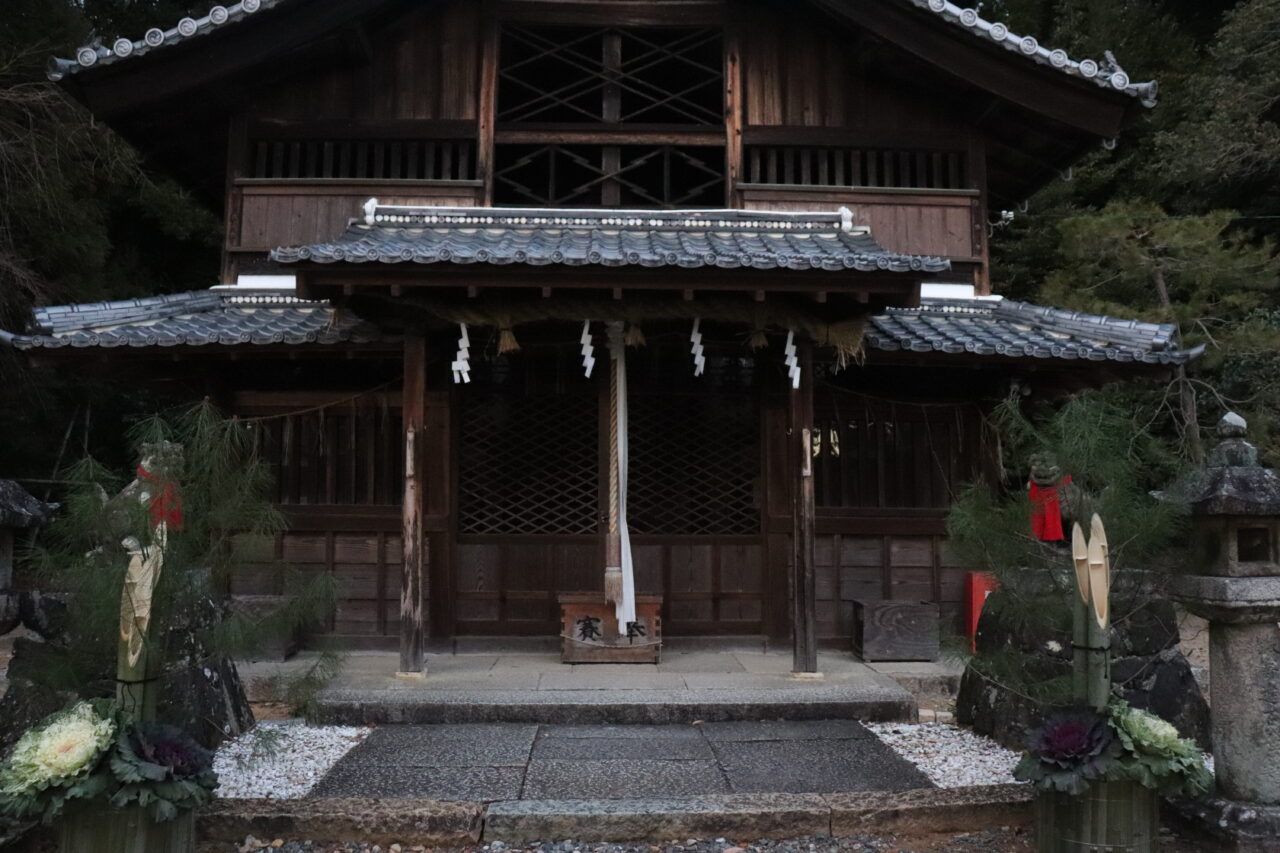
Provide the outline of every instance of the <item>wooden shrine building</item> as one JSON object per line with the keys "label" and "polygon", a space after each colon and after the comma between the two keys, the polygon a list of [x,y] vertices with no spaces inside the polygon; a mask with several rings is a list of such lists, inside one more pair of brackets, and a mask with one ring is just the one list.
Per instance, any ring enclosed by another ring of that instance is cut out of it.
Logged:
{"label": "wooden shrine building", "polygon": [[[254,417],[290,524],[273,556],[341,579],[344,597],[326,627],[350,646],[401,648],[401,669],[421,669],[423,647],[477,637],[557,637],[562,594],[584,592],[615,601],[657,600],[665,636],[752,636],[796,643],[798,669],[813,669],[817,643],[849,644],[854,601],[925,600],[957,613],[965,571],[944,548],[946,511],[958,489],[998,467],[984,414],[1013,389],[1046,394],[1165,371],[1195,354],[1178,350],[1169,327],[1036,307],[990,296],[988,225],[1096,146],[1109,145],[1155,97],[1155,84],[1133,82],[1114,60],[1075,59],[943,0],[245,0],[143,35],[87,45],[50,74],[108,125],[226,215],[224,263],[193,291],[107,304],[45,307],[3,340],[47,364],[106,362]],[[235,580],[235,595],[279,593],[277,572],[250,566]]]}

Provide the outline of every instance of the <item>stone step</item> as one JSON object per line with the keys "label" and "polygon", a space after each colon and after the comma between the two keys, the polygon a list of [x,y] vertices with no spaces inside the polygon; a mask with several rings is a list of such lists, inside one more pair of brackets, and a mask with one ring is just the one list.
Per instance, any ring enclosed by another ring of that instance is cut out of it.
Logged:
{"label": "stone step", "polygon": [[1025,784],[968,788],[829,794],[749,794],[658,799],[512,800],[492,803],[409,799],[310,798],[295,800],[218,800],[198,816],[198,830],[202,842],[236,846],[250,834],[260,839],[301,838],[334,845],[355,839],[388,847],[393,843],[439,847],[472,847],[481,841],[518,844],[558,840],[627,842],[724,837],[726,848],[735,840],[822,835],[852,835],[874,832],[930,837],[958,833],[970,833],[1001,826],[1024,827],[1030,823],[1032,792]]}
{"label": "stone step", "polygon": [[827,685],[798,683],[793,687],[681,690],[596,689],[584,690],[431,690],[429,680],[401,689],[362,690],[330,688],[320,693],[310,715],[310,722],[322,724],[359,725],[510,722],[548,724],[685,724],[694,722],[845,719],[905,722],[916,721],[918,706],[912,694],[885,678]]}
{"label": "stone step", "polygon": [[1024,785],[999,785],[972,788],[924,789],[899,792],[858,792],[834,794],[750,794],[690,797],[675,799],[557,800],[506,801],[489,804],[484,820],[483,840],[520,844],[557,839],[600,842],[654,841],[721,836],[731,839],[783,838],[818,835],[842,836],[872,832],[943,835],[960,832],[974,832],[999,826],[1026,826],[1031,815],[1031,791]]}

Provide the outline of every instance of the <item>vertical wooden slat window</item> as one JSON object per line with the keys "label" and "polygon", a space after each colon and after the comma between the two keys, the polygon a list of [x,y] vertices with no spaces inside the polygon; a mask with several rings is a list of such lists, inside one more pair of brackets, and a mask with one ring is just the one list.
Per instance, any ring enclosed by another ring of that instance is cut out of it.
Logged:
{"label": "vertical wooden slat window", "polygon": [[260,453],[272,476],[272,495],[275,503],[285,506],[327,505],[393,505],[399,503],[402,486],[403,457],[401,416],[398,408],[371,404],[363,407],[338,407],[278,417],[267,417],[252,423]]}
{"label": "vertical wooden slat window", "polygon": [[886,401],[834,390],[818,394],[815,400],[815,435],[813,441],[816,500],[819,506],[833,508],[918,509],[946,509],[964,487],[979,477],[987,447],[982,416],[975,404],[917,404]]}

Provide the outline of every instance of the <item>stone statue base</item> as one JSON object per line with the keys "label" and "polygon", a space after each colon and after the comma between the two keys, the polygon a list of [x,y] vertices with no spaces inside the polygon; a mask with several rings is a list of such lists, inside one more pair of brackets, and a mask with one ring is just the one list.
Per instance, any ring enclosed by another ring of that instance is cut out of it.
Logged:
{"label": "stone statue base", "polygon": [[1227,853],[1280,853],[1280,806],[1263,806],[1215,797],[1196,801],[1184,800],[1170,801],[1169,805],[1176,818],[1190,829],[1210,837]]}

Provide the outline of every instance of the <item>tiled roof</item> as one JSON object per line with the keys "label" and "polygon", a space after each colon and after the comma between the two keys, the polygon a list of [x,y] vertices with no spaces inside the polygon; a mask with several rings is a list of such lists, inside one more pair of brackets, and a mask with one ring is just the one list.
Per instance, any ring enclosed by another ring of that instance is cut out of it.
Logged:
{"label": "tiled roof", "polygon": [[34,313],[32,325],[26,334],[0,333],[0,337],[19,349],[78,347],[155,347],[258,344],[330,344],[344,342],[365,343],[379,339],[379,329],[353,316],[336,314],[327,303],[300,300],[290,291],[224,288],[140,299],[40,308]]}
{"label": "tiled roof", "polygon": [[[1034,37],[1012,34],[1006,25],[987,21],[973,8],[964,8],[945,0],[901,0],[930,12],[971,32],[976,36],[993,41],[1032,60],[1097,84],[1141,99],[1148,106],[1154,105],[1158,88],[1154,82],[1133,83],[1108,51],[1101,61],[1091,59],[1073,60],[1064,50],[1042,47]],[[168,29],[153,27],[140,40],[119,37],[108,47],[99,40],[78,48],[73,59],[53,59],[48,75],[53,81],[95,66],[110,64],[147,53],[155,49],[172,46],[250,17],[253,13],[289,1],[285,0],[243,0],[228,6],[213,6],[207,15],[197,18],[185,18]]]}
{"label": "tiled roof", "polygon": [[257,12],[281,4],[287,0],[242,0],[227,6],[215,4],[205,16],[197,18],[185,17],[169,28],[152,27],[138,40],[122,37],[115,39],[110,46],[104,45],[100,39],[77,48],[73,59],[57,58],[51,60],[48,75],[51,80],[57,81],[69,74],[74,74],[94,66],[107,65],[132,57],[144,55],[155,49],[172,46],[199,36],[208,34],[225,25],[246,19]]}
{"label": "tiled roof", "polygon": [[926,352],[1161,364],[1179,364],[1196,357],[1204,349],[1182,350],[1175,343],[1173,326],[1098,316],[989,297],[970,299],[925,298],[919,308],[891,308],[874,319],[867,332],[867,343],[874,349],[888,351]]}
{"label": "tiled roof", "polygon": [[0,528],[28,529],[45,523],[51,519],[59,504],[45,502],[31,495],[14,480],[0,478]]}
{"label": "tiled roof", "polygon": [[907,0],[913,5],[925,9],[981,38],[991,41],[1041,64],[1055,68],[1062,72],[1129,95],[1140,99],[1144,106],[1155,107],[1159,86],[1153,81],[1134,83],[1109,50],[1105,51],[1102,61],[1089,58],[1074,60],[1063,50],[1043,47],[1033,36],[1012,34],[1005,24],[984,19],[975,8],[967,8],[945,0]]}
{"label": "tiled roof", "polygon": [[894,253],[880,247],[865,228],[852,226],[852,214],[846,209],[829,213],[729,210],[635,211],[544,209],[414,207],[380,205],[370,198],[363,221],[354,221],[340,237],[330,242],[272,250],[271,259],[283,264],[300,262],[510,264],[585,266],[704,267],[809,270],[911,271],[936,272],[950,269],[947,259]]}
{"label": "tiled roof", "polygon": [[[395,337],[347,313],[336,318],[328,303],[298,300],[290,291],[223,288],[155,298],[39,309],[29,333],[21,335],[0,332],[0,338],[21,350],[69,347],[154,347],[215,344],[224,345],[371,343]],[[1201,349],[1181,350],[1175,344],[1171,326],[1082,314],[989,297],[970,299],[924,299],[919,308],[891,308],[871,318],[865,337],[868,347],[878,351],[1017,357],[1087,361],[1105,361],[1169,365],[1186,362],[1198,355]]]}

